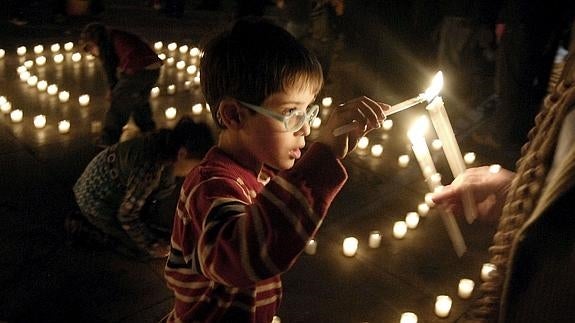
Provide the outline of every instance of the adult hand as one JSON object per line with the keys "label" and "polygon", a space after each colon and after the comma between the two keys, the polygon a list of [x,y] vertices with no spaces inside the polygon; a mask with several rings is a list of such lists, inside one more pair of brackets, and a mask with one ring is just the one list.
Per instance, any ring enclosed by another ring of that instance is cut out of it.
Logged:
{"label": "adult hand", "polygon": [[463,173],[455,178],[453,182],[442,190],[432,196],[433,201],[439,205],[451,211],[455,214],[462,214],[462,197],[464,192],[471,191],[477,204],[478,215],[478,219],[487,222],[495,222],[499,219],[510,185],[515,173],[501,168],[491,168],[490,165],[468,169]]}

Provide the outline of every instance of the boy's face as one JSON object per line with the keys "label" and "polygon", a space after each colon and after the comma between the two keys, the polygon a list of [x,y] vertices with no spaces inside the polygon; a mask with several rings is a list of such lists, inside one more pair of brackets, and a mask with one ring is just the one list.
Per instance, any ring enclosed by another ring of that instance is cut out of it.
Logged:
{"label": "boy's face", "polygon": [[[259,113],[246,113],[247,117],[242,132],[242,136],[246,136],[243,141],[257,163],[262,163],[280,170],[288,169],[294,166],[295,160],[300,158],[302,153],[301,150],[305,145],[305,136],[309,135],[310,131],[309,123],[305,122],[301,129],[294,131],[285,131],[284,123]],[[308,89],[304,90],[297,89],[290,89],[285,92],[276,93],[268,97],[261,105],[267,109],[285,116],[295,109],[305,112],[307,108],[313,101],[316,95]]]}

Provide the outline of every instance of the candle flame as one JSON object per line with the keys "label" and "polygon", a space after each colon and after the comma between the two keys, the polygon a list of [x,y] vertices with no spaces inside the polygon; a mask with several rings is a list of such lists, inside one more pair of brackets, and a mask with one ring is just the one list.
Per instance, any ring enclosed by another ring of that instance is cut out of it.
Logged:
{"label": "candle flame", "polygon": [[407,134],[410,139],[413,138],[423,137],[427,130],[429,126],[429,119],[424,115],[423,115],[419,117],[409,129]]}
{"label": "candle flame", "polygon": [[443,80],[443,75],[441,71],[440,71],[438,72],[437,72],[432,80],[430,87],[426,89],[426,90],[423,94],[423,96],[427,102],[430,102],[438,95],[441,90],[443,86],[444,81]]}

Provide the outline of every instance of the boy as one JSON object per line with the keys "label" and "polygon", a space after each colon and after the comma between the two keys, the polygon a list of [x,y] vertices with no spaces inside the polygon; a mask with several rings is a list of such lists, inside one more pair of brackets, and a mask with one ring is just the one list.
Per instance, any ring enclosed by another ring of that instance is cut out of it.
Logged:
{"label": "boy", "polygon": [[[188,175],[182,187],[174,221],[170,255],[164,272],[168,285],[175,292],[175,307],[166,319],[170,322],[270,322],[277,313],[281,297],[281,274],[291,267],[309,240],[316,234],[331,202],[346,180],[348,174],[339,160],[352,150],[361,136],[380,125],[385,116],[384,107],[366,97],[358,98],[338,107],[324,126],[316,142],[302,155],[306,137],[310,132],[310,122],[316,117],[318,108],[310,105],[323,84],[322,71],[317,59],[286,31],[264,20],[239,20],[231,28],[210,41],[205,48],[200,68],[204,96],[212,108],[212,116],[221,129],[217,146],[210,150],[200,165]],[[331,134],[335,128],[351,122],[358,124],[354,131],[337,137]]]}

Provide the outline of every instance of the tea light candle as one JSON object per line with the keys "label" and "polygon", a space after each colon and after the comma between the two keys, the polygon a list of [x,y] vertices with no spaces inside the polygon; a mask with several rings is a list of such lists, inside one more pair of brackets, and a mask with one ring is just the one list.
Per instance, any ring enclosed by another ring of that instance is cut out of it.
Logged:
{"label": "tea light candle", "polygon": [[167,92],[170,96],[171,95],[175,94],[176,90],[176,86],[173,84],[169,84],[167,88]]}
{"label": "tea light candle", "polygon": [[0,111],[3,113],[9,113],[11,111],[12,107],[11,103],[7,101],[5,102],[3,102],[0,106]]}
{"label": "tea light candle", "polygon": [[0,59],[3,59],[5,56],[5,51],[4,49],[0,49]]}
{"label": "tea light candle", "polygon": [[365,149],[369,144],[369,139],[366,137],[364,136],[360,138],[358,142],[357,147],[361,149]]}
{"label": "tea light candle", "polygon": [[36,57],[35,61],[36,65],[41,66],[45,65],[46,61],[46,57],[44,56],[39,56],[37,57]]}
{"label": "tea light candle", "polygon": [[369,236],[368,244],[370,248],[377,248],[380,246],[382,237],[380,232],[378,231],[372,231]]}
{"label": "tea light candle", "polygon": [[428,205],[425,203],[420,203],[418,206],[418,213],[421,217],[425,217],[428,213],[430,209],[429,205]]}
{"label": "tea light candle", "polygon": [[79,62],[81,60],[82,56],[80,53],[76,52],[74,53],[73,53],[71,57],[73,62]]}
{"label": "tea light candle", "polygon": [[162,61],[166,60],[166,55],[164,53],[160,53],[159,55],[158,53],[158,59],[159,57]]}
{"label": "tea light candle", "polygon": [[393,126],[393,120],[389,119],[387,119],[383,121],[382,128],[385,130],[390,130]]}
{"label": "tea light candle", "polygon": [[56,95],[58,92],[58,86],[55,84],[50,84],[47,88],[47,93],[50,95]]}
{"label": "tea light candle", "polygon": [[463,299],[468,299],[471,295],[473,291],[474,287],[475,284],[473,280],[464,278],[465,279],[461,279],[458,285],[458,296]]}
{"label": "tea light candle", "polygon": [[64,55],[60,54],[55,54],[57,55],[54,55],[53,59],[56,64],[59,64],[63,62],[64,60]]}
{"label": "tea light candle", "polygon": [[195,65],[189,65],[186,69],[187,74],[192,75],[196,73],[197,71],[197,66]]}
{"label": "tea light candle", "polygon": [[64,45],[64,50],[66,51],[70,51],[72,50],[74,46],[73,42],[66,42]]}
{"label": "tea light candle", "polygon": [[189,48],[187,45],[183,45],[179,47],[179,50],[180,54],[186,54],[188,52]]}
{"label": "tea light candle", "polygon": [[67,91],[60,91],[58,95],[58,98],[61,103],[65,103],[68,102],[70,95],[71,94]]}
{"label": "tea light candle", "polygon": [[158,51],[162,50],[163,46],[163,42],[162,41],[158,41],[154,43],[154,48],[157,52]]}
{"label": "tea light candle", "polygon": [[90,102],[90,96],[87,94],[83,94],[79,96],[78,101],[81,106],[87,106]]}
{"label": "tea light candle", "polygon": [[24,56],[26,54],[27,50],[28,49],[24,46],[19,46],[16,51],[18,56]]}
{"label": "tea light candle", "polygon": [[34,61],[32,60],[27,60],[22,64],[28,69],[29,69],[33,67],[34,65]]}
{"label": "tea light candle", "polygon": [[174,57],[167,57],[166,60],[166,62],[168,66],[172,66],[174,65],[175,61]]}
{"label": "tea light candle", "polygon": [[469,152],[465,154],[464,154],[463,158],[465,163],[468,165],[472,164],[474,163],[476,158],[476,154],[473,152]]}
{"label": "tea light candle", "polygon": [[184,88],[188,90],[190,89],[193,83],[191,82],[193,81],[187,80],[184,83]]}
{"label": "tea light candle", "polygon": [[18,109],[17,109],[10,111],[10,117],[12,122],[16,123],[21,122],[23,118],[23,114],[22,110]]}
{"label": "tea light candle", "polygon": [[159,96],[160,92],[160,91],[159,87],[156,86],[151,89],[150,94],[152,98],[157,98]]}
{"label": "tea light candle", "polygon": [[332,97],[324,97],[322,100],[322,105],[325,107],[330,107],[332,105],[333,101]]}
{"label": "tea light candle", "polygon": [[317,244],[316,240],[312,239],[310,239],[307,243],[304,250],[305,253],[311,255],[315,255],[317,250]]}
{"label": "tea light candle", "polygon": [[41,80],[37,82],[36,86],[38,90],[42,92],[45,91],[46,91],[48,85],[47,81],[43,80]]}
{"label": "tea light candle", "polygon": [[193,84],[195,85],[199,85],[201,81],[199,73],[198,72],[198,76],[197,74],[193,79]]}
{"label": "tea light candle", "polygon": [[8,102],[8,101],[5,96],[0,96],[0,105],[2,105]]}
{"label": "tea light candle", "polygon": [[176,63],[176,67],[178,70],[182,70],[186,68],[186,62],[181,60]]}
{"label": "tea light candle", "polygon": [[424,198],[425,202],[430,208],[434,206],[435,206],[435,204],[432,199],[433,193],[429,192],[427,193],[426,193]]}
{"label": "tea light candle", "polygon": [[343,254],[348,257],[352,257],[356,254],[358,247],[358,240],[354,237],[348,237],[344,239],[343,244]]}
{"label": "tea light candle", "polygon": [[400,319],[400,323],[416,323],[418,322],[418,318],[416,314],[412,312],[403,312]]}
{"label": "tea light candle", "polygon": [[167,47],[169,51],[175,51],[177,48],[177,44],[174,42],[170,42],[172,43],[169,43]]}
{"label": "tea light candle", "polygon": [[39,54],[43,53],[44,49],[43,45],[37,45],[33,47],[33,49],[34,53],[38,55]]}
{"label": "tea light candle", "polygon": [[201,114],[203,110],[203,108],[202,104],[198,103],[192,106],[192,114],[197,115]]}
{"label": "tea light candle", "polygon": [[499,172],[500,172],[501,168],[501,165],[497,164],[493,164],[489,166],[489,172],[493,174],[495,174]]}
{"label": "tea light candle", "polygon": [[30,71],[29,73],[26,69],[26,71],[24,71],[20,73],[19,72],[19,77],[22,82],[26,82],[30,77],[31,76]]}
{"label": "tea light candle", "polygon": [[409,163],[410,159],[409,155],[403,154],[405,155],[400,155],[398,158],[398,165],[403,168],[407,167],[407,166]]}
{"label": "tea light candle", "polygon": [[321,126],[322,122],[322,119],[318,117],[316,117],[312,122],[311,126],[313,129],[317,129]]}
{"label": "tea light candle", "polygon": [[44,115],[36,115],[33,120],[34,126],[38,129],[44,128],[46,124],[46,116]]}
{"label": "tea light candle", "polygon": [[434,139],[431,144],[433,150],[437,151],[442,149],[443,145],[442,141],[439,139]]}
{"label": "tea light candle", "polygon": [[405,222],[407,226],[407,228],[412,229],[413,229],[417,228],[420,218],[418,213],[416,212],[408,212],[406,215]]}
{"label": "tea light candle", "polygon": [[190,49],[190,54],[192,57],[196,57],[200,55],[200,50],[198,49],[200,48],[194,47]]}
{"label": "tea light candle", "polygon": [[70,128],[70,122],[67,120],[62,120],[58,122],[58,130],[60,134],[65,134],[69,132]]}
{"label": "tea light candle", "polygon": [[34,75],[33,75],[29,77],[27,81],[26,81],[29,86],[33,87],[37,85],[38,81],[38,77]]}
{"label": "tea light candle", "polygon": [[485,263],[482,265],[481,274],[481,278],[484,282],[485,281],[489,280],[489,278],[492,272],[493,272],[496,270],[496,266],[493,264],[489,263]]}
{"label": "tea light candle", "polygon": [[393,230],[393,236],[398,239],[403,239],[405,236],[407,232],[407,225],[405,221],[397,221],[394,223]]}
{"label": "tea light candle", "polygon": [[435,313],[438,317],[443,318],[447,317],[449,315],[451,308],[452,304],[452,300],[449,296],[445,295],[440,295],[436,297],[435,308]]}
{"label": "tea light candle", "polygon": [[51,52],[55,53],[60,51],[60,45],[57,43],[55,43],[50,46],[50,48]]}
{"label": "tea light candle", "polygon": [[165,113],[165,117],[170,120],[174,119],[176,117],[177,113],[177,109],[174,107],[170,107],[166,109],[164,113]]}
{"label": "tea light candle", "polygon": [[380,157],[382,155],[383,149],[382,145],[378,144],[376,144],[371,147],[371,155],[375,157]]}

